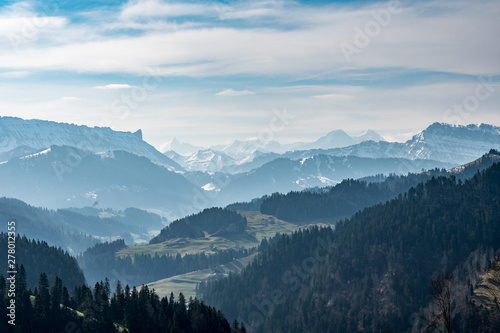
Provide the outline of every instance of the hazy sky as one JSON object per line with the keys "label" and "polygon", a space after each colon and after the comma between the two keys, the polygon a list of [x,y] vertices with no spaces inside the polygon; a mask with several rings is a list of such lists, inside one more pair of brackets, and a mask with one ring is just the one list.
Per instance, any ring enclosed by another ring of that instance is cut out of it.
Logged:
{"label": "hazy sky", "polygon": [[0,115],[43,119],[132,131],[142,129],[145,140],[158,147],[173,137],[198,145],[207,145],[266,134],[280,141],[313,140],[332,130],[341,128],[354,135],[370,127],[389,138],[402,139],[436,121],[457,124],[481,123],[500,124],[500,1],[302,1],[168,1],[164,0],[98,1],[61,1],[2,1],[0,7]]}

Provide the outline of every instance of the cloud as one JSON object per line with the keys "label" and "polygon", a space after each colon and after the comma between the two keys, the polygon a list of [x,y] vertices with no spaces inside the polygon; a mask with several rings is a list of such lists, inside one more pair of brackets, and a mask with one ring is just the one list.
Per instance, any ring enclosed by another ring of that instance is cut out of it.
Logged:
{"label": "cloud", "polygon": [[320,99],[337,100],[344,100],[353,98],[353,96],[344,94],[324,94],[320,95],[316,95],[312,97],[315,98]]}
{"label": "cloud", "polygon": [[101,86],[97,86],[93,88],[98,89],[107,89],[111,90],[126,89],[130,89],[136,87],[128,84],[107,84],[109,85]]}
{"label": "cloud", "polygon": [[26,77],[30,75],[30,72],[26,71],[8,71],[10,72],[6,72],[0,73],[0,78],[12,79],[17,78],[22,78]]}
{"label": "cloud", "polygon": [[62,97],[61,100],[64,101],[80,101],[81,99],[82,98],[71,96],[64,96],[66,97]]}
{"label": "cloud", "polygon": [[120,16],[121,19],[149,18],[154,17],[173,17],[191,15],[202,15],[207,14],[209,8],[205,5],[200,4],[168,3],[157,0],[144,0],[140,1],[131,1],[124,6]]}
{"label": "cloud", "polygon": [[281,10],[287,1],[247,1],[230,4],[218,1],[213,1],[205,3],[193,3],[171,2],[156,0],[141,0],[139,1],[129,1],[122,9],[120,16],[120,20],[142,20],[150,18],[173,18],[187,16],[200,16],[213,18],[217,17],[223,20],[227,20],[246,19],[260,17],[279,17],[283,14]]}
{"label": "cloud", "polygon": [[[103,73],[130,73],[144,76],[148,67],[158,68],[162,76],[201,77],[242,75],[291,77],[297,79],[305,77],[332,78],[348,66],[361,70],[396,68],[477,75],[499,73],[500,44],[491,42],[496,39],[495,31],[500,30],[500,8],[496,1],[488,0],[479,3],[439,1],[430,1],[423,5],[419,2],[405,5],[400,12],[391,16],[390,23],[380,27],[380,32],[372,36],[365,47],[356,46],[357,34],[376,24],[376,19],[369,13],[386,11],[387,3],[377,3],[358,8],[336,5],[336,7],[321,6],[317,7],[286,3],[267,7],[264,3],[256,9],[227,5],[226,17],[238,12],[250,11],[258,15],[274,15],[272,20],[240,19],[246,23],[234,24],[221,19],[188,16],[207,11],[208,5],[196,4],[172,4],[149,0],[130,3],[124,7],[121,17],[126,16],[130,21],[122,22],[118,16],[99,21],[94,25],[84,23],[55,27],[45,36],[46,42],[29,45],[28,49],[20,54],[9,52],[8,47],[0,49],[0,67],[10,70],[34,70]],[[170,30],[162,30],[167,21],[150,16],[156,13],[168,15],[184,15],[185,25],[172,26]],[[347,63],[341,48],[341,43],[348,43],[359,50],[351,56],[353,62]],[[141,30],[141,34],[130,34],[119,28],[136,24]],[[138,17],[144,18],[139,24],[131,19]],[[85,31],[84,36],[78,36],[77,31]]]}
{"label": "cloud", "polygon": [[69,20],[64,17],[58,16],[54,16],[55,12],[47,10],[41,13],[36,13],[33,8],[32,3],[27,1],[22,1],[9,6],[0,7],[0,36],[4,36],[12,40],[23,38],[26,39],[36,39],[38,34],[56,29],[61,29],[69,24]]}
{"label": "cloud", "polygon": [[216,93],[216,95],[221,96],[241,96],[254,95],[255,93],[251,91],[247,90],[236,91],[232,89],[227,89],[220,92]]}

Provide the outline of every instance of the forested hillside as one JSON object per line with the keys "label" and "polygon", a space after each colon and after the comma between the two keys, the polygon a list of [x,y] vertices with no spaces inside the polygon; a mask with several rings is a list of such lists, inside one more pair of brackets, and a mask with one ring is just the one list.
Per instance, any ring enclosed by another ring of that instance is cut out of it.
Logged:
{"label": "forested hillside", "polygon": [[[67,252],[60,248],[49,246],[46,242],[42,241],[29,240],[24,236],[17,236],[15,244],[15,260],[19,268],[22,264],[25,268],[27,275],[26,283],[28,288],[33,288],[37,285],[39,276],[42,272],[46,273],[48,280],[52,283],[57,275],[64,280],[69,288],[74,288],[75,286],[85,284],[85,279],[83,273],[74,257],[70,256]],[[0,233],[0,248],[4,251],[5,255],[0,256],[0,267],[7,268],[7,259],[8,237],[6,233]]]}
{"label": "forested hillside", "polygon": [[475,161],[453,169],[449,172],[443,169],[436,169],[416,174],[411,173],[401,176],[391,175],[380,182],[348,179],[343,181],[335,186],[315,191],[310,191],[291,192],[287,194],[276,193],[268,197],[263,197],[260,206],[260,211],[265,214],[269,214],[288,221],[298,223],[306,223],[321,219],[327,219],[332,223],[339,219],[349,217],[361,209],[395,198],[398,194],[406,192],[412,187],[433,177],[446,176],[453,174],[459,179],[465,180],[471,177],[479,170],[483,170],[500,160],[498,151],[492,150],[487,154]]}
{"label": "forested hillside", "polygon": [[204,252],[193,254],[179,255],[158,255],[152,256],[148,254],[137,254],[133,256],[119,257],[115,254],[120,250],[126,247],[124,240],[119,240],[109,243],[100,243],[89,249],[78,257],[78,262],[84,271],[88,283],[92,284],[109,276],[110,283],[115,284],[119,279],[123,283],[134,285],[139,285],[158,280],[185,273],[204,269],[224,264],[236,259],[248,256],[256,251],[256,249],[231,249],[218,251],[214,254],[205,254]]}
{"label": "forested hillside", "polygon": [[182,237],[197,238],[205,236],[204,232],[211,234],[225,235],[244,232],[247,225],[247,221],[246,218],[236,213],[236,212],[220,208],[210,208],[202,211],[202,212],[174,221],[165,228],[161,230],[160,234],[151,240],[150,244],[160,243],[168,239]]}
{"label": "forested hillside", "polygon": [[[465,262],[473,252],[491,253],[500,249],[500,164],[496,164],[466,182],[457,181],[455,177],[433,177],[425,183],[421,183],[389,202],[365,209],[337,225],[334,232],[330,228],[302,230],[290,236],[283,236],[239,275],[200,285],[201,296],[207,303],[221,309],[230,318],[239,318],[256,332],[346,332],[359,331],[382,332],[398,332],[410,330],[422,310],[431,301],[430,286],[439,273],[452,272]],[[454,318],[452,323],[454,331],[467,332],[477,330],[481,324],[470,318],[471,312]],[[464,283],[472,293],[473,286],[465,279]],[[475,273],[481,268],[478,264]]]}
{"label": "forested hillside", "polygon": [[0,308],[6,309],[11,300],[15,299],[15,316],[11,317],[4,315],[0,317],[0,332],[30,332],[37,333],[58,332],[113,333],[117,332],[146,333],[175,332],[192,333],[244,333],[245,329],[235,322],[232,328],[221,312],[195,299],[186,300],[181,293],[176,301],[173,294],[160,300],[157,294],[146,286],[140,288],[117,285],[115,292],[111,295],[111,287],[107,280],[96,283],[92,289],[85,285],[77,286],[70,293],[61,278],[56,277],[52,285],[45,273],[40,274],[35,290],[26,287],[26,273],[20,269],[17,281],[16,297],[12,298],[7,296],[8,285],[4,276],[0,274]]}
{"label": "forested hillside", "polygon": [[[40,239],[45,241],[52,246],[62,247],[72,253],[76,254],[97,243],[98,241],[89,235],[85,234],[79,230],[75,229],[70,225],[72,221],[68,221],[62,215],[55,211],[31,206],[20,200],[8,198],[0,198],[0,220],[5,221],[15,221],[17,234],[23,234],[32,239]],[[78,217],[82,220],[86,219],[83,215]],[[97,231],[94,225],[94,230]]]}

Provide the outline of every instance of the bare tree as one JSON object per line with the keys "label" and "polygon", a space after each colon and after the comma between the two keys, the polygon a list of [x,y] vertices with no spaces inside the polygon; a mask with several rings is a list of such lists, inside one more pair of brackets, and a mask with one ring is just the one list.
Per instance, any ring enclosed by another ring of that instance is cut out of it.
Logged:
{"label": "bare tree", "polygon": [[445,332],[451,332],[452,307],[453,291],[453,274],[447,273],[443,275],[441,273],[436,279],[432,281],[431,288],[431,294],[433,297],[433,302],[437,307],[439,312],[433,320],[428,323],[428,327],[437,329],[441,332],[443,332],[440,327],[444,324]]}

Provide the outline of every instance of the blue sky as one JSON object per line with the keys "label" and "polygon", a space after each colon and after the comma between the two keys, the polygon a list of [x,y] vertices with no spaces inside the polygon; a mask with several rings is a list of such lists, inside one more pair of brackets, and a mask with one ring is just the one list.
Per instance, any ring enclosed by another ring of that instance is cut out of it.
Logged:
{"label": "blue sky", "polygon": [[[207,145],[258,136],[264,130],[272,129],[273,139],[284,142],[311,140],[340,127],[353,135],[370,128],[393,140],[403,140],[436,121],[458,124],[485,123],[500,125],[500,45],[498,41],[500,2],[495,0],[455,1],[199,1],[136,0],[124,1],[60,1],[2,1],[0,7],[0,115],[43,119],[96,126],[109,126],[115,130],[134,131],[141,128],[145,139],[158,147],[173,137],[198,145]],[[276,115],[285,112],[291,116],[282,124],[276,125]]]}

